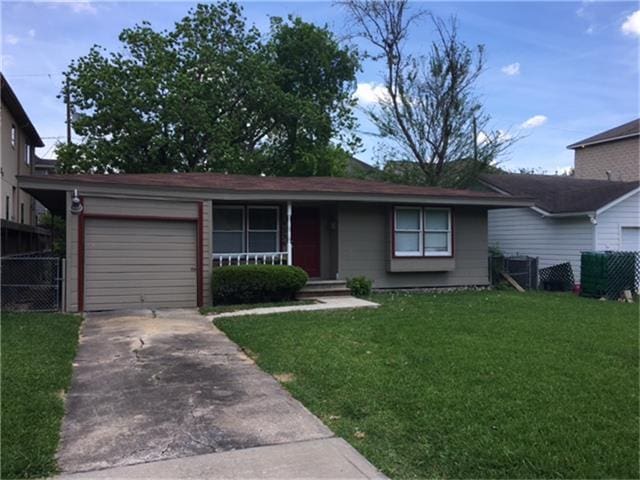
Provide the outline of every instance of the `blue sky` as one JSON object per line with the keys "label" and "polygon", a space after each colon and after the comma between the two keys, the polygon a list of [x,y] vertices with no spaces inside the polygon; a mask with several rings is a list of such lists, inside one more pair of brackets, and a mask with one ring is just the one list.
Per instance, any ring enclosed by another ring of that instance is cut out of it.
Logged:
{"label": "blue sky", "polygon": [[[478,84],[478,92],[492,118],[491,127],[520,135],[520,139],[501,160],[506,168],[537,168],[552,173],[572,166],[573,156],[566,145],[639,116],[640,5],[636,2],[441,2],[418,2],[414,5],[442,16],[454,15],[458,18],[461,37],[470,45],[486,45],[487,67]],[[188,2],[102,2],[85,0],[81,2],[2,2],[1,39],[2,69],[47,145],[37,153],[51,157],[56,139],[63,140],[65,135],[64,106],[57,96],[64,71],[70,60],[86,53],[94,43],[112,50],[120,49],[117,37],[122,29],[148,19],[157,29],[170,28],[193,4]],[[343,9],[329,2],[243,2],[248,21],[266,30],[269,16],[300,15],[304,20],[327,25],[342,39],[350,30]],[[373,101],[381,79],[381,67],[368,61],[358,75],[360,101],[363,106]],[[408,49],[415,53],[427,50],[434,32],[426,21],[411,33]],[[368,162],[374,162],[376,138],[364,134],[365,150],[358,156]],[[359,113],[362,132],[373,131],[364,115]]]}

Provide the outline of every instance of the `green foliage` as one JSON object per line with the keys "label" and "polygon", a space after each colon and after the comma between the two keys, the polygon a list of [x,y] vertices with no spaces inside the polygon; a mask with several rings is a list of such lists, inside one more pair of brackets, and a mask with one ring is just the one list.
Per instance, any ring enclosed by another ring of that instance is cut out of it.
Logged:
{"label": "green foliage", "polygon": [[49,477],[57,472],[55,457],[64,407],[62,394],[66,391],[71,380],[72,364],[75,355],[81,318],[73,315],[41,313],[15,313],[3,312],[0,323],[2,332],[1,341],[1,415],[2,419],[1,442],[1,478],[38,478]]}
{"label": "green foliage", "polygon": [[129,173],[201,171],[282,175],[340,175],[343,171],[346,157],[360,144],[355,132],[354,101],[355,75],[360,63],[356,52],[340,45],[328,28],[309,24],[298,18],[273,18],[267,35],[246,24],[241,7],[233,2],[198,5],[171,30],[155,31],[147,21],[120,33],[121,49],[111,53],[95,45],[88,54],[72,62],[67,71],[68,85],[62,89],[78,116],[73,125],[76,134],[84,138],[81,144],[58,145],[59,169],[65,172],[125,172]]}
{"label": "green foliage", "polygon": [[339,436],[347,440],[390,478],[638,478],[639,427],[638,422],[638,307],[633,305],[584,299],[570,294],[491,292],[463,292],[447,294],[384,294],[372,296],[381,308],[330,312],[296,312],[268,316],[219,319],[215,324],[241,346],[255,353],[259,366],[272,374],[291,373],[294,380],[284,386]]}
{"label": "green foliage", "polygon": [[214,305],[221,304],[243,304],[292,300],[296,294],[306,283],[308,279],[307,273],[299,267],[280,265],[241,265],[239,266],[225,266],[214,269],[211,279],[212,295]]}
{"label": "green foliage", "polygon": [[351,291],[352,295],[359,297],[365,297],[371,295],[372,285],[373,281],[363,276],[357,276],[347,280],[347,286]]}
{"label": "green foliage", "polygon": [[65,256],[66,248],[66,226],[65,219],[59,216],[54,215],[49,212],[45,212],[42,216],[39,223],[42,226],[50,229],[52,236],[52,252],[58,256]]}

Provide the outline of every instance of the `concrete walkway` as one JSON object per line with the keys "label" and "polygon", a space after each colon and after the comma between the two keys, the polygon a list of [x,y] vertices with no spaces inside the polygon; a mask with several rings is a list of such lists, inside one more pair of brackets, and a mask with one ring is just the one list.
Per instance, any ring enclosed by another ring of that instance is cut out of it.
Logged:
{"label": "concrete walkway", "polygon": [[194,479],[199,478],[211,480],[236,479],[383,479],[387,478],[379,472],[344,440],[335,437],[325,439],[268,446],[147,463],[143,464],[61,476],[57,480],[128,479]]}
{"label": "concrete walkway", "polygon": [[350,296],[337,296],[335,297],[320,297],[312,299],[317,301],[317,303],[298,305],[292,305],[277,307],[266,307],[213,314],[208,315],[208,318],[213,319],[229,317],[234,317],[250,315],[264,315],[280,313],[304,311],[316,311],[346,309],[363,308],[376,308],[380,306],[379,304],[369,301]]}
{"label": "concrete walkway", "polygon": [[93,478],[236,478],[315,477],[374,478],[380,473],[345,442],[336,438],[322,422],[288,394],[275,379],[258,368],[240,349],[198,312],[190,310],[150,311],[142,311],[87,315],[83,323],[71,386],[66,401],[58,463],[67,478]]}

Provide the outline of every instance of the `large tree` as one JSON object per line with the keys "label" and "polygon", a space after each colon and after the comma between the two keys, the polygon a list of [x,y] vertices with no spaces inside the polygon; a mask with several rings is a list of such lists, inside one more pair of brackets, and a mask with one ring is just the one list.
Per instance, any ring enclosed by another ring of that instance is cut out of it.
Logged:
{"label": "large tree", "polygon": [[95,45],[88,54],[71,63],[62,95],[68,97],[74,113],[73,131],[83,139],[80,143],[59,145],[57,151],[61,170],[71,172],[125,172],[224,171],[230,173],[294,175],[340,174],[349,155],[359,142],[354,133],[353,99],[358,58],[352,49],[340,46],[328,29],[307,23],[298,18],[272,19],[270,32],[263,33],[248,25],[238,4],[225,2],[197,6],[170,31],[155,31],[147,21],[120,34],[122,48],[115,53]]}
{"label": "large tree", "polygon": [[[383,82],[385,94],[381,96],[377,105],[367,110],[368,116],[377,128],[379,136],[386,141],[383,151],[384,174],[387,178],[431,185],[468,186],[480,172],[487,170],[497,158],[514,140],[502,132],[488,130],[489,118],[475,93],[476,82],[484,67],[484,48],[480,45],[472,49],[459,39],[455,18],[446,22],[421,10],[410,10],[408,0],[347,0],[342,3],[350,13],[358,35],[364,37],[372,47],[369,56],[383,64]],[[412,26],[429,17],[436,33],[425,54],[415,55],[407,52],[406,43]]]}

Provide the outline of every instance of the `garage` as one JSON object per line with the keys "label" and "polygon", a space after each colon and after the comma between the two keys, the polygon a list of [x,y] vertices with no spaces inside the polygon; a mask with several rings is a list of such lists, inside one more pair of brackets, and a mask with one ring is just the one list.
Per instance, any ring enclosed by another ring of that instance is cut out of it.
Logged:
{"label": "garage", "polygon": [[198,305],[198,259],[197,222],[187,220],[162,220],[127,218],[93,218],[88,215],[83,224],[84,250],[84,269],[82,275],[84,311],[98,310],[140,308],[192,308]]}

